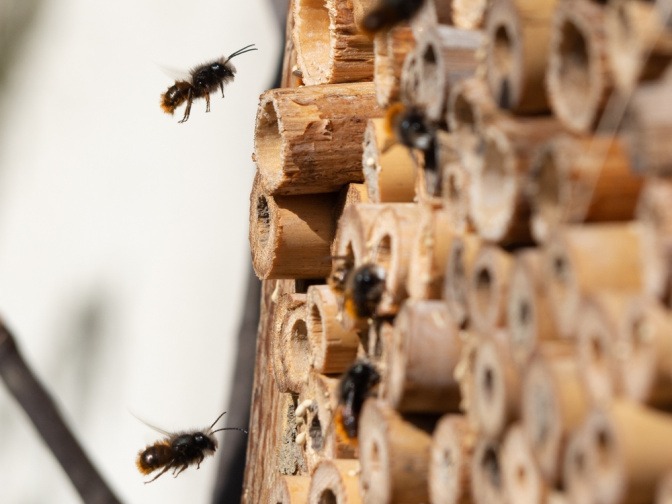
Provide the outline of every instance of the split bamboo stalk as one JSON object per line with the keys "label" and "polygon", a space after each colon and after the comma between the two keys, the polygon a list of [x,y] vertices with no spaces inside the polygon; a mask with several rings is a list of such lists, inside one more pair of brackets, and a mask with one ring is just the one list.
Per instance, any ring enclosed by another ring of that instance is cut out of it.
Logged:
{"label": "split bamboo stalk", "polygon": [[388,352],[387,382],[383,399],[399,412],[436,413],[455,412],[459,411],[460,400],[459,385],[454,376],[454,370],[460,360],[461,344],[459,329],[452,319],[444,302],[439,300],[409,300],[404,303],[395,319],[391,346]]}
{"label": "split bamboo stalk", "polygon": [[445,281],[445,270],[451,243],[454,236],[450,215],[441,209],[436,209],[426,206],[420,208],[420,214],[416,232],[413,239],[407,283],[407,291],[412,299],[440,299]]}
{"label": "split bamboo stalk", "polygon": [[[295,88],[303,85],[301,74],[297,64],[297,54],[292,37],[286,37],[285,39],[281,83],[281,87],[286,88]],[[289,34],[294,32],[294,16],[288,15],[286,19],[285,33]],[[292,12],[294,7],[294,0],[289,0],[289,12]]]}
{"label": "split bamboo stalk", "polygon": [[658,482],[656,486],[656,491],[655,504],[672,504],[672,470],[669,470]]}
{"label": "split bamboo stalk", "polygon": [[607,504],[642,504],[652,502],[654,497],[656,483],[672,466],[672,452],[669,448],[672,443],[672,417],[629,401],[616,401],[604,408],[593,411],[587,421],[588,450],[592,452],[591,457],[595,462],[591,469],[591,478],[593,482],[596,502]]}
{"label": "split bamboo stalk", "polygon": [[464,327],[469,319],[469,304],[470,281],[473,276],[474,266],[481,244],[480,238],[471,232],[460,236],[455,236],[451,243],[447,261],[443,291],[443,297],[449,308],[452,317],[459,326]]}
{"label": "split bamboo stalk", "polygon": [[308,288],[307,297],[307,327],[312,365],[315,370],[323,374],[343,373],[354,361],[357,354],[359,339],[355,331],[345,329],[338,320],[339,306],[337,298],[332,288],[326,285],[313,285]]}
{"label": "split bamboo stalk", "polygon": [[336,225],[334,214],[338,196],[334,194],[325,195],[273,196],[261,189],[260,177],[256,176],[250,199],[250,216],[249,237],[252,253],[253,266],[258,277],[262,279],[293,278],[317,278],[326,277],[330,270],[330,248],[335,232]]}
{"label": "split bamboo stalk", "polygon": [[382,267],[386,271],[385,282],[385,289],[377,309],[377,315],[392,315],[396,313],[401,303],[407,297],[406,286],[407,276],[412,246],[412,238],[415,231],[419,210],[416,204],[391,203],[381,210],[376,219],[376,224],[371,230],[367,241],[368,247],[368,254],[370,261]]}
{"label": "split bamboo stalk", "polygon": [[311,479],[307,476],[290,476],[284,475],[277,478],[273,486],[272,504],[306,504],[308,497],[308,492]]}
{"label": "split bamboo stalk", "polygon": [[660,302],[650,296],[635,296],[629,301],[625,311],[619,333],[619,338],[624,346],[618,360],[619,374],[622,378],[624,395],[633,400],[660,407],[672,407],[672,313],[664,308]]}
{"label": "split bamboo stalk", "polygon": [[442,160],[441,186],[441,196],[444,207],[449,214],[452,222],[452,227],[456,233],[464,234],[466,232],[473,230],[469,216],[469,204],[470,176],[462,162],[459,149],[455,147],[458,142],[458,135],[451,134],[447,139],[445,135],[439,136],[439,142],[447,140],[451,143],[448,148],[454,148],[457,156],[449,156],[448,159]]}
{"label": "split bamboo stalk", "polygon": [[[297,395],[293,393],[283,393],[277,396],[277,410],[278,414],[275,418],[278,425],[274,425],[274,430],[278,439],[276,446],[276,465],[272,467],[275,472],[276,479],[281,475],[297,475],[306,476],[308,471],[305,456],[301,446],[295,442],[299,433],[299,428],[305,419],[302,414],[300,419],[296,416],[297,404]],[[309,478],[305,483],[305,491],[307,496]],[[298,480],[299,484],[303,480]]]}
{"label": "split bamboo stalk", "polygon": [[502,0],[495,2],[491,2],[486,13],[485,34],[488,42],[485,59],[485,74],[492,94],[501,107],[520,114],[534,114],[547,112],[549,108],[544,84],[548,55],[551,26],[551,19],[557,0]]}
{"label": "split bamboo stalk", "polygon": [[612,135],[596,135],[581,137],[562,135],[547,142],[533,158],[528,186],[532,210],[532,234],[537,242],[544,242],[555,227],[564,222],[597,222],[630,220],[634,218],[635,210],[643,182],[642,178],[631,170],[628,154],[622,141]]}
{"label": "split bamboo stalk", "polygon": [[363,182],[361,164],[363,147],[362,142],[367,119],[383,115],[376,103],[373,83],[352,83],[301,87],[294,89],[272,89],[261,95],[257,113],[255,132],[255,158],[263,186],[269,194],[302,194],[332,192],[351,182]]}
{"label": "split bamboo stalk", "polygon": [[607,5],[605,16],[609,62],[613,70],[615,83],[621,92],[627,94],[631,93],[639,81],[656,80],[662,75],[672,59],[672,33],[665,29],[665,20],[661,18],[660,13],[653,2],[637,0],[611,0]]}
{"label": "split bamboo stalk", "polygon": [[351,183],[341,189],[339,197],[339,208],[343,209],[340,214],[349,206],[361,203],[369,203],[367,191],[365,184],[361,183]]}
{"label": "split bamboo stalk", "polygon": [[[271,360],[275,381],[280,392],[286,392],[290,391],[290,385],[287,379],[289,366],[293,363],[289,363],[289,355],[285,352],[286,348],[286,343],[283,339],[283,328],[290,323],[289,318],[290,314],[296,310],[300,310],[304,309],[306,298],[306,294],[286,293],[279,297],[274,315],[271,344]],[[292,383],[291,385],[297,392],[296,383]],[[299,347],[301,339],[297,339],[296,343]],[[296,337],[301,335],[300,331],[295,334]],[[300,329],[300,323],[296,329]]]}
{"label": "split bamboo stalk", "polygon": [[452,0],[452,19],[455,26],[465,29],[479,29],[484,23],[485,12],[488,4],[487,0]]}
{"label": "split bamboo stalk", "polygon": [[429,471],[429,488],[430,502],[446,504],[472,504],[470,482],[471,478],[470,469],[472,456],[476,439],[475,434],[468,421],[464,416],[455,414],[447,414],[440,419],[433,433]]}
{"label": "split bamboo stalk", "polygon": [[474,405],[475,401],[475,390],[476,386],[475,379],[476,375],[475,370],[475,360],[482,336],[470,330],[463,329],[459,332],[462,343],[462,349],[459,361],[454,371],[454,375],[459,384],[460,388],[461,401],[460,408],[464,413],[474,431],[478,425],[478,420]]}
{"label": "split bamboo stalk", "polygon": [[595,403],[600,403],[608,401],[621,394],[623,389],[623,378],[619,371],[618,362],[622,355],[623,342],[619,340],[619,331],[622,315],[634,295],[632,291],[606,291],[597,290],[584,297],[581,308],[578,313],[576,332],[577,344],[577,357],[582,375],[588,394]]}
{"label": "split bamboo stalk", "polygon": [[416,167],[415,162],[408,148],[397,142],[393,132],[386,125],[386,119],[382,118],[369,119],[364,135],[364,143],[362,164],[365,183],[368,191],[369,200],[374,203],[389,202],[412,202],[415,196],[414,185]]}
{"label": "split bamboo stalk", "polygon": [[479,132],[483,147],[481,156],[476,155],[465,161],[465,165],[470,174],[470,216],[476,230],[486,240],[493,241],[503,244],[523,244],[531,242],[530,219],[530,205],[524,190],[530,167],[530,163],[536,148],[559,132],[560,125],[554,118],[544,117],[522,119],[502,115]]}
{"label": "split bamboo stalk", "polygon": [[332,251],[333,258],[344,258],[352,266],[357,266],[363,264],[366,259],[366,243],[367,237],[377,217],[381,210],[381,205],[370,203],[362,203],[345,208],[339,220],[336,235],[333,242]]}
{"label": "split bamboo stalk", "polygon": [[576,360],[573,354],[556,355],[548,351],[546,346],[542,346],[530,362],[523,378],[521,412],[523,428],[543,477],[549,485],[556,486],[562,482],[562,462],[570,433],[583,422],[588,411],[589,403]]}
{"label": "split bamboo stalk", "polygon": [[505,332],[501,330],[488,337],[484,337],[476,348],[473,367],[474,394],[473,401],[473,412],[477,425],[476,429],[480,436],[489,439],[500,438],[507,426],[519,418],[520,402],[521,376],[514,363],[508,346],[506,342],[507,336]]}
{"label": "split bamboo stalk", "polygon": [[501,456],[502,476],[505,493],[509,501],[515,503],[545,504],[549,490],[541,475],[528,442],[520,424],[516,423],[509,427],[503,440],[501,448]]}
{"label": "split bamboo stalk", "polygon": [[505,493],[503,480],[500,442],[482,438],[477,441],[471,461],[471,492],[473,500],[475,504],[506,504],[509,502],[506,497]]}
{"label": "split bamboo stalk", "polygon": [[411,504],[428,501],[427,473],[429,465],[431,438],[427,433],[405,420],[391,408],[376,400],[370,398],[364,404],[360,418],[359,433],[361,475],[360,482],[363,500],[368,503]]}
{"label": "split bamboo stalk", "polygon": [[359,490],[359,461],[353,460],[336,459],[334,460],[323,460],[316,466],[311,478],[309,496],[307,500],[308,504],[327,504],[331,503],[346,504],[360,504],[362,501]]}
{"label": "split bamboo stalk", "polygon": [[485,245],[480,247],[472,267],[468,285],[468,302],[470,322],[475,329],[486,335],[491,334],[498,328],[506,325],[507,302],[509,294],[510,277],[514,261],[512,255],[495,245]]}
{"label": "split bamboo stalk", "polygon": [[596,289],[636,290],[642,287],[640,248],[641,230],[636,223],[607,223],[601,224],[567,225],[560,228],[550,237],[545,247],[544,260],[549,297],[558,331],[562,337],[570,337],[575,333],[576,321],[582,295]]}
{"label": "split bamboo stalk", "polygon": [[308,378],[310,367],[310,346],[308,337],[306,320],[307,316],[306,295],[288,295],[281,298],[281,305],[287,301],[288,305],[285,310],[280,329],[275,336],[279,339],[274,349],[276,353],[273,362],[282,361],[281,369],[284,370],[284,381],[287,391],[298,393],[303,387]]}
{"label": "split bamboo stalk", "polygon": [[568,440],[563,461],[563,477],[564,487],[568,497],[569,502],[576,504],[593,504],[596,502],[594,492],[594,483],[590,469],[591,465],[595,462],[592,459],[593,454],[588,446],[588,434],[585,422],[572,432]]}
{"label": "split bamboo stalk", "polygon": [[525,367],[538,345],[542,342],[557,340],[559,336],[551,315],[551,308],[546,290],[541,251],[534,249],[525,249],[516,253],[509,281],[508,298],[506,304],[506,317],[510,338],[511,349],[514,360],[521,370]]}
{"label": "split bamboo stalk", "polygon": [[604,21],[604,6],[592,0],[563,0],[558,2],[553,18],[546,82],[550,105],[558,119],[569,129],[580,132],[592,131],[596,126],[613,88],[611,72],[607,60],[606,39]]}
{"label": "split bamboo stalk", "polygon": [[294,30],[292,34],[297,53],[297,61],[303,75],[303,81],[308,85],[312,85],[364,81],[371,80],[373,76],[373,45],[371,39],[357,28],[352,8],[352,3],[345,0],[295,0],[291,14],[294,18]]}
{"label": "split bamboo stalk", "polygon": [[435,122],[442,120],[445,114],[446,95],[455,83],[474,74],[477,65],[476,52],[482,42],[481,32],[470,30],[463,30],[448,26],[438,25],[435,27],[427,28],[418,39],[414,48],[406,57],[401,76],[401,97],[403,102],[421,109],[428,120]]}
{"label": "split bamboo stalk", "polygon": [[411,28],[406,25],[399,25],[388,31],[376,34],[374,41],[374,80],[377,102],[382,107],[387,107],[400,99],[400,82],[403,64],[405,58],[415,45],[415,40]]}

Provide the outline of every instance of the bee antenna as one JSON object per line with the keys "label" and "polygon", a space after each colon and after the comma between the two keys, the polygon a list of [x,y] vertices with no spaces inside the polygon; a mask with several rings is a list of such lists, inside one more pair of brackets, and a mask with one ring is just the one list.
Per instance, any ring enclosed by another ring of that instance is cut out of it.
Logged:
{"label": "bee antenna", "polygon": [[259,50],[255,47],[255,44],[250,44],[236,51],[227,57],[227,62],[231,59],[242,54],[252,51]]}
{"label": "bee antenna", "polygon": [[220,431],[232,430],[236,430],[246,433],[244,434],[248,434],[248,431],[242,428],[233,427],[230,427],[226,428],[221,428],[210,432],[213,434]]}
{"label": "bee antenna", "polygon": [[216,418],[216,419],[209,428],[208,430],[211,432],[212,432],[212,429],[217,422],[226,414],[226,411],[225,411]]}

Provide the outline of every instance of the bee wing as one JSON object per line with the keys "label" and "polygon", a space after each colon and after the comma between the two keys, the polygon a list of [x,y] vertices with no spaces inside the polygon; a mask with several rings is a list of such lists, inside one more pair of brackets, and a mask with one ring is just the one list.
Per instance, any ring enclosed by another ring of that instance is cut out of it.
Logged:
{"label": "bee wing", "polygon": [[173,80],[178,81],[191,81],[191,74],[189,70],[180,69],[163,65],[159,65],[162,72]]}
{"label": "bee wing", "polygon": [[142,423],[157,432],[169,437],[173,435],[174,434],[170,432],[155,426],[147,422],[133,413],[134,412],[130,412],[132,416],[133,416]]}

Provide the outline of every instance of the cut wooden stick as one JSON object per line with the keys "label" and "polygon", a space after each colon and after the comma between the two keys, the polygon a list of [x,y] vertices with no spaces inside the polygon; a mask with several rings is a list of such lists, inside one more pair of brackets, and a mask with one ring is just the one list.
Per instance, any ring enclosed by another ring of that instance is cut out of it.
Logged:
{"label": "cut wooden stick", "polygon": [[369,399],[364,404],[360,419],[359,434],[361,474],[360,478],[362,495],[365,502],[400,504],[408,504],[428,501],[427,475],[431,443],[431,436],[404,419],[390,407],[377,400]]}
{"label": "cut wooden stick", "polygon": [[310,504],[326,504],[330,503],[347,504],[358,504],[362,502],[359,490],[359,479],[358,477],[360,465],[358,460],[335,459],[333,460],[323,460],[316,466],[311,478],[309,496],[307,502]]}
{"label": "cut wooden stick", "polygon": [[499,441],[488,440],[481,437],[477,442],[471,462],[471,492],[473,500],[475,504],[505,504],[507,501],[504,488],[501,460],[501,449]]}
{"label": "cut wooden stick", "polygon": [[371,39],[357,28],[351,3],[344,0],[295,0],[291,14],[294,18],[294,29],[292,34],[297,53],[298,64],[302,72],[304,82],[309,85],[345,82],[354,82],[371,80],[373,76],[373,45]]}
{"label": "cut wooden stick", "polygon": [[[636,290],[642,287],[640,248],[640,240],[641,232],[639,226],[633,223],[567,225],[557,230],[549,239],[545,248],[544,261],[549,297],[558,331],[562,337],[571,337],[574,333],[582,294],[598,288],[607,289],[625,289]],[[600,261],[594,260],[598,253]]]}
{"label": "cut wooden stick", "polygon": [[400,82],[403,64],[405,58],[415,45],[415,40],[411,28],[406,25],[399,25],[390,30],[376,34],[374,41],[374,80],[377,102],[382,107],[386,107],[400,99]]}
{"label": "cut wooden stick", "polygon": [[331,243],[334,237],[336,225],[334,215],[337,199],[337,194],[323,195],[279,196],[274,197],[264,191],[260,182],[260,177],[256,177],[250,198],[250,223],[249,238],[255,272],[260,279],[283,278],[325,278],[329,273],[331,264],[329,259]]}
{"label": "cut wooden stick", "polygon": [[514,360],[520,369],[524,369],[535,350],[541,342],[556,340],[559,336],[551,314],[551,309],[547,295],[542,260],[542,252],[536,249],[525,249],[516,253],[514,262],[510,276],[508,296],[506,303],[506,317],[511,349]]}
{"label": "cut wooden stick", "polygon": [[503,440],[501,448],[501,463],[503,484],[507,498],[510,502],[523,503],[545,503],[549,489],[542,477],[527,439],[520,424],[516,423],[509,427]]}
{"label": "cut wooden stick", "polygon": [[414,187],[416,164],[408,148],[397,142],[394,134],[386,124],[386,119],[382,118],[368,119],[367,127],[364,136],[364,145],[362,162],[364,178],[368,193],[369,200],[374,203],[389,202],[413,202],[415,194]]}
{"label": "cut wooden stick", "polygon": [[413,241],[407,283],[407,290],[410,297],[417,299],[440,299],[445,281],[445,270],[451,243],[454,236],[450,215],[445,211],[426,206],[421,208],[417,229]]}
{"label": "cut wooden stick", "polygon": [[311,478],[307,476],[294,476],[282,475],[277,478],[273,486],[272,504],[305,504],[308,498],[308,494]]}
{"label": "cut wooden stick", "polygon": [[481,239],[475,234],[468,233],[462,236],[455,236],[451,243],[448,255],[443,292],[443,297],[447,304],[451,314],[456,323],[463,327],[469,318],[469,310],[468,305],[469,301],[470,281],[472,277],[476,258],[481,245]]}
{"label": "cut wooden stick", "polygon": [[556,486],[562,482],[562,462],[570,433],[583,422],[588,411],[589,403],[579,371],[574,352],[557,355],[545,345],[539,349],[528,366],[523,378],[521,411],[523,428],[543,477],[549,485]]}
{"label": "cut wooden stick", "polygon": [[313,285],[308,288],[307,299],[307,326],[312,365],[316,371],[326,374],[343,373],[354,361],[357,354],[359,339],[355,331],[344,329],[339,320],[339,306],[337,298],[332,288],[326,285]]}
{"label": "cut wooden stick", "polygon": [[354,83],[299,87],[295,89],[272,89],[261,95],[257,114],[255,132],[255,158],[264,189],[271,194],[302,194],[332,192],[351,182],[362,182],[361,162],[362,158],[362,142],[367,119],[382,116],[382,111],[377,107],[373,83]]}
{"label": "cut wooden stick", "polygon": [[459,385],[454,376],[454,370],[460,360],[461,344],[459,329],[452,319],[444,302],[437,300],[407,300],[395,318],[391,347],[387,355],[388,361],[386,377],[388,381],[385,388],[383,399],[398,411],[403,412],[433,413],[458,412],[460,403]]}
{"label": "cut wooden stick", "polygon": [[[275,381],[280,392],[290,392],[290,384],[288,381],[288,369],[291,364],[289,361],[290,357],[287,351],[287,342],[283,340],[283,336],[287,335],[292,336],[291,330],[287,333],[283,333],[285,325],[289,323],[289,314],[298,309],[304,309],[306,298],[306,294],[285,293],[279,297],[276,308],[274,312],[274,317],[271,344],[271,360]],[[298,392],[297,384],[294,381],[291,385],[294,391]],[[300,339],[297,339],[296,345],[301,346]],[[300,331],[295,334],[297,337],[301,335]],[[304,349],[309,350],[306,344]],[[302,358],[299,362],[305,362]],[[297,329],[300,329],[300,323]]]}
{"label": "cut wooden stick", "polygon": [[431,456],[429,470],[429,488],[430,502],[448,504],[468,504],[472,503],[470,483],[471,478],[470,469],[476,436],[468,421],[463,415],[449,414],[442,417],[435,428],[432,439]]}
{"label": "cut wooden stick", "polygon": [[478,29],[483,25],[487,4],[487,0],[452,0],[452,19],[455,26],[465,29]]}
{"label": "cut wooden stick", "polygon": [[550,105],[558,119],[569,129],[580,132],[590,131],[595,128],[613,88],[611,73],[607,62],[604,17],[604,5],[590,0],[563,0],[558,3],[553,15],[549,57],[546,80]]}
{"label": "cut wooden stick", "polygon": [[281,305],[287,303],[281,323],[280,329],[277,334],[279,341],[275,349],[274,366],[277,361],[282,361],[281,369],[285,374],[284,383],[288,391],[298,393],[307,381],[311,363],[310,348],[306,322],[307,316],[306,295],[289,295],[281,300]]}
{"label": "cut wooden stick", "polygon": [[608,504],[624,503],[631,504],[653,502],[656,483],[672,466],[672,452],[668,449],[672,441],[672,417],[631,402],[622,400],[615,401],[604,408],[594,410],[589,417],[586,424],[588,449],[595,464],[591,467],[591,478],[593,482],[596,502]]}
{"label": "cut wooden stick", "polygon": [[460,80],[473,75],[476,68],[476,51],[482,43],[482,37],[480,31],[465,30],[443,25],[438,25],[423,31],[414,48],[405,59],[401,77],[401,93],[402,101],[423,110],[425,117],[431,121],[437,122],[443,119],[445,112],[446,96],[452,86]]}
{"label": "cut wooden stick", "polygon": [[557,0],[505,0],[491,3],[486,13],[485,34],[487,40],[485,62],[486,79],[492,94],[501,107],[515,113],[528,114],[543,113],[548,111],[548,103],[544,84],[548,55],[551,26],[551,19]]}
{"label": "cut wooden stick", "polygon": [[642,177],[632,172],[628,155],[621,140],[611,135],[596,135],[577,138],[564,135],[551,140],[541,147],[532,161],[527,189],[530,196],[532,211],[532,234],[537,242],[544,242],[555,227],[564,222],[590,222],[623,221],[633,219],[643,181]]}
{"label": "cut wooden stick", "polygon": [[470,323],[477,330],[486,335],[491,334],[498,328],[504,326],[506,322],[507,304],[511,271],[514,263],[513,256],[495,245],[483,245],[479,250],[472,267],[468,285],[468,303],[470,315]]}

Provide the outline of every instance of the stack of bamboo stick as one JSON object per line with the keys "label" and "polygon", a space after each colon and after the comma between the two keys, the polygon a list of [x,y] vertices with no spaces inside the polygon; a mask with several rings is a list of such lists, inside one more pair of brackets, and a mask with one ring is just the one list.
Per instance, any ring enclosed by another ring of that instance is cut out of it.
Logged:
{"label": "stack of bamboo stick", "polygon": [[[357,26],[374,6],[363,0],[293,0],[289,14],[282,88],[261,95],[256,124],[255,157],[258,169],[250,204],[250,239],[255,270],[264,283],[244,499],[248,503],[617,503],[672,502],[672,190],[672,108],[670,2],[566,0],[425,1],[413,19],[368,37]],[[362,409],[356,442],[337,428],[339,378],[357,358],[374,364],[382,379]],[[342,280],[365,263],[384,271],[384,290],[368,320],[352,315],[342,292],[326,282],[328,277]],[[432,137],[431,146],[403,146],[399,114],[419,118]]]}

